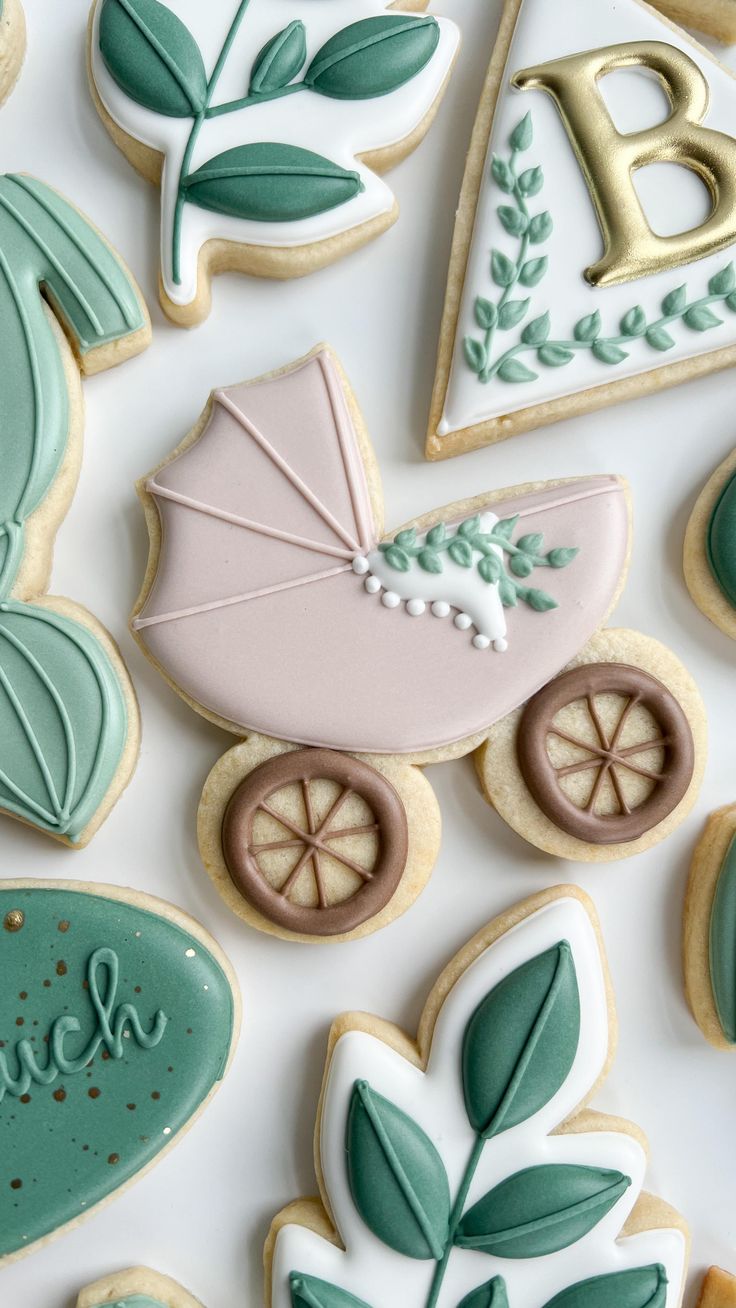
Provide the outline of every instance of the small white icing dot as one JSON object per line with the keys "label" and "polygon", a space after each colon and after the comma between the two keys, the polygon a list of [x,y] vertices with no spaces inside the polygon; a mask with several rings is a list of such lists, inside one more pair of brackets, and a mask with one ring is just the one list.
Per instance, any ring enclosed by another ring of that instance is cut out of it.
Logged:
{"label": "small white icing dot", "polygon": [[373,575],[369,575],[366,579],[364,585],[369,594],[374,594],[381,590],[381,583],[379,579]]}
{"label": "small white icing dot", "polygon": [[185,951],[185,957],[192,958],[196,956],[196,952],[194,948],[190,948]]}
{"label": "small white icing dot", "polygon": [[390,608],[396,608],[401,602],[399,595],[392,591],[385,591],[382,596],[382,602],[385,607]]}
{"label": "small white icing dot", "polygon": [[163,1134],[166,1136],[170,1134],[171,1134],[171,1128],[167,1126],[163,1130]]}
{"label": "small white icing dot", "polygon": [[426,610],[426,603],[420,599],[412,599],[407,602],[407,612],[412,616],[421,616]]}
{"label": "small white icing dot", "polygon": [[369,569],[369,560],[364,556],[356,556],[353,560],[352,567],[354,572],[358,575],[365,575]]}
{"label": "small white icing dot", "polygon": [[496,652],[505,652],[508,648],[508,642],[503,638],[497,638],[493,643],[493,647]]}
{"label": "small white icing dot", "polygon": [[450,428],[449,424],[447,420],[443,418],[440,422],[437,429],[440,436],[444,436],[449,434]]}
{"label": "small white icing dot", "polygon": [[474,635],[472,643],[475,648],[481,650],[489,649],[491,643],[490,639],[481,633]]}
{"label": "small white icing dot", "polygon": [[205,984],[203,987],[204,992],[205,991],[208,991],[209,987]]}
{"label": "small white icing dot", "polygon": [[450,605],[443,601],[437,601],[432,604],[431,610],[433,615],[438,618],[445,618],[449,616],[450,610]]}
{"label": "small white icing dot", "polygon": [[461,630],[467,630],[472,624],[472,620],[469,615],[463,612],[459,612],[454,619],[455,626]]}

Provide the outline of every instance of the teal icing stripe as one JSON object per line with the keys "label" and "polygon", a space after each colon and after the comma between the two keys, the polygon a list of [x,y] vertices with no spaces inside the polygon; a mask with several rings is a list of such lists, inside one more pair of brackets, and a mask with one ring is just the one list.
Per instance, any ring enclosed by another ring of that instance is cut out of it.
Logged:
{"label": "teal icing stripe", "polygon": [[708,525],[706,539],[706,557],[712,575],[722,593],[731,606],[736,608],[736,473],[733,473],[723,488],[712,512]]}
{"label": "teal icing stripe", "polygon": [[711,914],[709,932],[709,951],[710,973],[715,1006],[724,1037],[730,1044],[736,1044],[736,834],[730,843],[720,869]]}

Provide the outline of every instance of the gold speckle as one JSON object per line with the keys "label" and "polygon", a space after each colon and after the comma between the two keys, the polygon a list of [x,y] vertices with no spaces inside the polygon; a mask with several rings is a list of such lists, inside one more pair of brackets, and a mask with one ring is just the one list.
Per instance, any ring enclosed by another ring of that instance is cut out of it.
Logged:
{"label": "gold speckle", "polygon": [[88,1096],[93,1099],[100,1097],[101,1091],[96,1087],[91,1087],[88,1091]]}
{"label": "gold speckle", "polygon": [[22,910],[16,909],[8,912],[4,920],[4,928],[9,932],[13,933],[22,929],[25,921],[25,916]]}
{"label": "gold speckle", "polygon": [[16,1018],[15,1022],[16,1026],[23,1026],[24,1024],[24,1018],[20,1016]]}
{"label": "gold speckle", "polygon": [[128,1103],[126,1106],[129,1111],[134,1111],[136,1108],[136,1104],[134,1103]]}
{"label": "gold speckle", "polygon": [[62,933],[66,933],[69,929],[71,923],[67,920],[61,920],[58,924],[58,930]]}
{"label": "gold speckle", "polygon": [[27,1093],[20,1096],[20,1102],[24,1104],[31,1102],[31,1095]]}
{"label": "gold speckle", "polygon": [[161,1097],[159,1092],[158,1091],[154,1091],[151,1095],[152,1100],[158,1101]]}
{"label": "gold speckle", "polygon": [[63,976],[67,974],[67,965],[63,960],[59,960],[56,965],[56,974],[59,976]]}
{"label": "gold speckle", "polygon": [[22,1181],[20,1178],[16,1178],[10,1181],[10,1188],[14,1190],[19,1190],[22,1186]]}
{"label": "gold speckle", "polygon": [[111,1153],[108,1157],[108,1164],[113,1165],[117,1164],[120,1160],[119,1154],[115,1153]]}
{"label": "gold speckle", "polygon": [[60,1103],[65,1101],[66,1097],[66,1093],[62,1086],[53,1092],[53,1097],[55,1101]]}
{"label": "gold speckle", "polygon": [[20,992],[19,993],[19,998],[24,1001],[28,998],[28,995],[26,991],[22,991]]}

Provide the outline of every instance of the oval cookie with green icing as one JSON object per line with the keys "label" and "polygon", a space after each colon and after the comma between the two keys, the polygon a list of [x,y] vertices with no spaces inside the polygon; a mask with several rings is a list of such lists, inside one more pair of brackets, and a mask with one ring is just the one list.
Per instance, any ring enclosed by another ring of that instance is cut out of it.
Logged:
{"label": "oval cookie with green icing", "polygon": [[685,579],[693,601],[710,620],[732,639],[736,639],[736,450],[723,461],[712,475],[699,495],[689,521],[685,537],[683,562]]}
{"label": "oval cookie with green icing", "polygon": [[19,75],[25,52],[26,38],[24,14],[19,0],[0,0],[0,106],[12,90]]}
{"label": "oval cookie with green icing", "polygon": [[712,813],[696,846],[691,863],[684,913],[683,942],[686,992],[693,1015],[707,1039],[718,1048],[729,1049],[736,1047],[736,805],[728,805]]}
{"label": "oval cookie with green icing", "polygon": [[0,887],[0,1117],[0,1263],[16,1259],[83,1218],[152,1165],[201,1112],[225,1075],[237,1040],[240,1002],[233,971],[214,940],[192,919],[178,909],[141,893],[83,884],[10,881]]}
{"label": "oval cookie with green icing", "polygon": [[275,277],[298,276],[328,264],[389,228],[399,213],[391,190],[378,176],[419,144],[437,111],[460,40],[454,23],[423,13],[428,0],[390,6],[385,0],[341,0],[340,5],[300,0],[180,0],[95,0],[91,14],[89,56],[91,86],[97,109],[114,141],[142,174],[158,185],[165,165],[161,202],[161,301],[168,316],[181,325],[193,325],[210,312],[210,275],[228,269]]}

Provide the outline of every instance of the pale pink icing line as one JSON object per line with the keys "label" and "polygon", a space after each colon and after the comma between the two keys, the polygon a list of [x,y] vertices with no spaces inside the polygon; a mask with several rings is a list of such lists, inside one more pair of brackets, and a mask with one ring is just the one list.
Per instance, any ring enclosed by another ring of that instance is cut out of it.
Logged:
{"label": "pale pink icing line", "polygon": [[[614,477],[593,488],[581,489],[575,492],[520,509],[516,516],[523,517],[542,511],[563,507],[581,500],[591,498],[603,494],[609,494],[614,491],[622,492],[622,487]],[[503,509],[503,502],[494,507]]]}
{"label": "pale pink icing line", "polygon": [[132,625],[134,629],[139,630],[154,625],[200,615],[212,611],[272,595],[278,592],[293,589],[326,579],[351,570],[350,565],[343,565],[325,571],[250,592],[213,601],[167,613],[134,619]]}
{"label": "pale pink icing line", "polygon": [[334,367],[328,355],[323,352],[317,356],[330,402],[345,472],[355,523],[359,532],[361,550],[366,555],[376,546],[370,503],[363,462],[355,448],[353,429],[343,390],[336,377]]}
{"label": "pale pink icing line", "polygon": [[243,518],[237,515],[194,499],[181,493],[160,485],[152,478],[145,485],[151,493],[181,506],[228,523],[232,525],[322,554],[349,560],[354,558],[356,551],[325,544]]}
{"label": "pale pink icing line", "polygon": [[214,397],[257,444],[323,520],[350,548],[353,553],[359,552],[360,546],[345,530],[330,511],[321,502],[262,434],[237,407],[223,391],[215,391]]}

